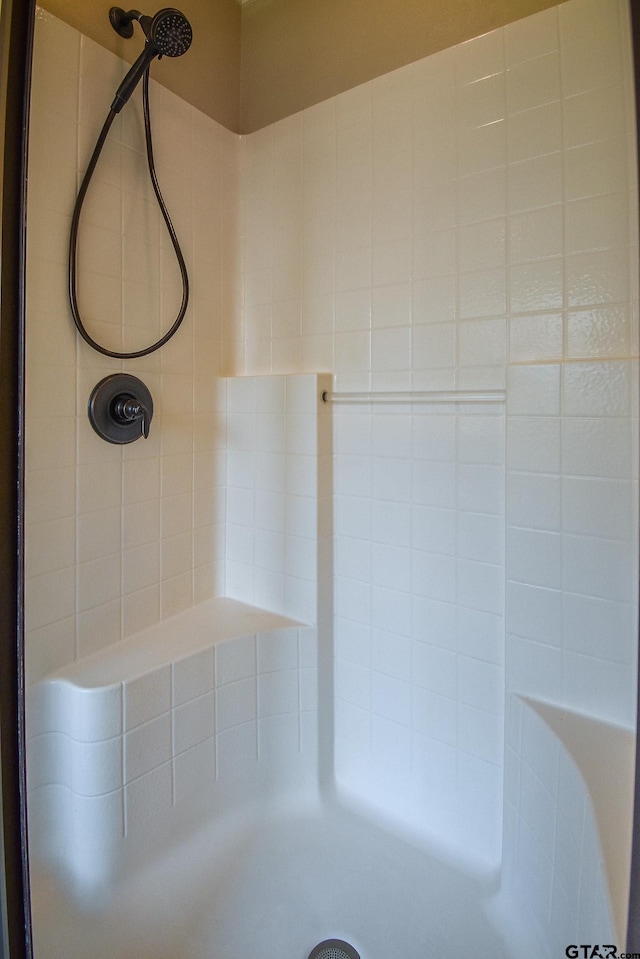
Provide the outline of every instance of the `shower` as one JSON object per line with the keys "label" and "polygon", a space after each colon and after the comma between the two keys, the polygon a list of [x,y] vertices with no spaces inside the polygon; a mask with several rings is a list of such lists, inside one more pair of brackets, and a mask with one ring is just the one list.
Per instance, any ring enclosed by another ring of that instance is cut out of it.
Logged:
{"label": "shower", "polygon": [[[189,283],[187,270],[181,248],[162,195],[155,170],[149,102],[149,71],[152,60],[166,56],[175,58],[187,53],[192,41],[192,30],[188,20],[181,12],[173,8],[163,8],[151,18],[134,9],[127,12],[120,8],[112,7],[109,14],[110,23],[115,31],[125,39],[133,37],[133,20],[138,21],[146,37],[145,47],[118,87],[108,114],[98,138],[78,193],[73,213],[70,233],[68,279],[70,304],[74,323],[82,338],[97,352],[118,359],[135,359],[156,351],[172,338],[182,323],[187,309],[189,297]],[[143,82],[143,103],[146,151],[150,179],[177,259],[182,281],[182,301],[176,318],[169,330],[150,346],[136,351],[114,351],[100,344],[89,334],[81,317],[78,301],[77,276],[78,232],[83,202],[112,124],[133,93],[141,78]]]}
{"label": "shower", "polygon": [[[557,959],[577,943],[616,943],[638,950],[627,932],[637,650],[637,391],[635,156],[627,132],[633,127],[627,0],[568,0],[304,104],[279,102],[270,116],[240,109],[225,127],[210,103],[220,87],[218,43],[234,51],[229,98],[255,80],[282,98],[318,67],[334,78],[347,5],[309,0],[276,71],[258,65],[248,30],[295,4],[191,0],[184,8],[195,30],[188,61],[156,68],[155,60],[187,50],[192,33],[178,10],[112,9],[103,4],[101,45],[85,26],[42,12],[37,21],[29,174],[26,472],[28,540],[26,549],[29,841],[36,959]],[[95,150],[75,217],[80,310],[93,336],[110,348],[133,351],[163,333],[180,305],[180,279],[146,171],[143,90],[150,96],[160,179],[189,266],[189,316],[165,350],[100,355],[84,346],[70,320],[66,281],[70,217],[89,156]],[[82,414],[96,382],[117,420],[101,433]],[[417,38],[423,7],[392,12]],[[99,160],[93,144],[108,110],[112,124]],[[349,49],[364,49],[363,29],[353,21]],[[307,55],[308,27],[317,29],[316,53]]]}

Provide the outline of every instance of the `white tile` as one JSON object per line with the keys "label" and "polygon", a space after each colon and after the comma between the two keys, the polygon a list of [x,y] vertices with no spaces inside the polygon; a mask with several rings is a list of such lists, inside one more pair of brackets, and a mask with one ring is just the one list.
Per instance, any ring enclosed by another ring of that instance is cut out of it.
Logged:
{"label": "white tile", "polygon": [[371,548],[371,583],[391,589],[406,589],[410,580],[411,554],[408,548],[394,546],[386,544],[374,543]]}
{"label": "white tile", "polygon": [[632,559],[633,552],[628,543],[606,539],[565,534],[563,538],[563,587],[569,591],[617,601],[628,602],[632,600],[634,588],[633,583],[634,578]]}
{"label": "white tile", "polygon": [[373,714],[371,718],[371,732],[372,750],[374,754],[391,776],[395,774],[406,774],[410,768],[411,756],[411,733],[408,727],[394,722],[384,717]]}
{"label": "white tile", "polygon": [[505,364],[507,341],[507,327],[505,318],[497,319],[468,320],[460,324],[458,331],[458,359],[461,366],[466,367],[489,366],[500,366]]}
{"label": "white tile", "polygon": [[582,595],[563,593],[562,601],[563,644],[565,648],[590,656],[622,663],[630,662],[634,654],[634,616],[632,607],[628,604]]}
{"label": "white tile", "polygon": [[173,712],[173,748],[174,756],[214,737],[214,698],[213,691],[176,707]]}
{"label": "white tile", "polygon": [[407,457],[400,457],[396,459],[378,457],[371,459],[372,476],[371,489],[372,500],[371,507],[372,512],[371,521],[373,523],[376,510],[376,501],[392,502],[400,506],[410,498],[412,477],[411,472],[411,460]]}
{"label": "white tile", "polygon": [[425,596],[444,602],[450,603],[455,601],[456,583],[456,562],[454,557],[412,549],[411,556],[411,592],[420,596]]}
{"label": "white tile", "polygon": [[502,664],[504,660],[504,618],[502,614],[467,608],[459,606],[455,608],[456,619],[455,638],[456,647],[461,654],[475,657],[496,664]]}
{"label": "white tile", "polygon": [[410,452],[411,430],[411,423],[408,417],[400,415],[393,415],[380,414],[373,417],[372,426],[372,452],[374,456],[383,457],[387,456],[395,458],[408,456]]}
{"label": "white tile", "polygon": [[372,622],[381,629],[389,631],[394,631],[401,635],[409,636],[411,629],[411,598],[407,587],[407,591],[390,589],[374,585],[371,589],[371,612]]}
{"label": "white tile", "polygon": [[304,668],[300,670],[299,679],[300,711],[318,710],[319,693],[318,686],[318,670],[314,667],[309,668]]}
{"label": "white tile", "polygon": [[214,688],[214,650],[211,648],[178,661],[173,664],[173,705],[180,705],[205,694]]}
{"label": "white tile", "polygon": [[498,515],[502,515],[504,508],[504,473],[500,467],[491,465],[469,464],[459,464],[457,472],[457,503],[458,509]]}
{"label": "white tile", "polygon": [[414,505],[411,509],[411,544],[414,549],[425,550],[434,553],[454,555],[456,547],[456,510]]}
{"label": "white tile", "polygon": [[509,651],[509,680],[511,687],[527,694],[545,699],[555,699],[562,695],[562,654],[560,649],[509,634],[507,640]]}
{"label": "white tile", "polygon": [[170,667],[162,667],[133,680],[127,681],[124,685],[124,714],[125,730],[129,730],[167,712],[171,706],[171,672]]}
{"label": "white tile", "polygon": [[410,680],[411,668],[411,641],[406,637],[374,629],[372,633],[372,647],[371,662],[374,669],[380,673],[405,681]]}
{"label": "white tile", "polygon": [[559,99],[561,95],[560,70],[560,60],[558,50],[553,50],[536,58],[512,64],[507,71],[507,102],[508,110],[512,113],[528,110]]}
{"label": "white tile", "polygon": [[340,658],[353,662],[362,666],[371,666],[371,632],[370,627],[337,617],[336,616],[335,629],[335,639],[336,655]]}
{"label": "white tile", "polygon": [[568,416],[624,416],[630,414],[630,379],[631,371],[630,364],[623,362],[605,362],[601,363],[580,363],[567,365],[563,372],[563,412]]}
{"label": "white tile", "polygon": [[412,686],[412,726],[418,732],[452,746],[456,746],[457,732],[457,707],[455,699],[449,699],[420,686]]}
{"label": "white tile", "polygon": [[521,263],[561,255],[563,251],[564,228],[563,209],[560,203],[540,209],[510,216],[509,224],[509,255],[511,263]]}
{"label": "white tile", "polygon": [[276,670],[295,669],[298,665],[298,631],[293,629],[279,630],[257,635],[257,660],[259,674]]}
{"label": "white tile", "polygon": [[235,682],[229,682],[217,689],[215,698],[216,708],[216,730],[221,733],[235,726],[249,723],[256,719],[256,684],[254,679],[245,679]]}
{"label": "white tile", "polygon": [[247,636],[218,644],[215,650],[216,659],[215,666],[216,687],[242,679],[246,679],[256,674],[256,663],[255,636]]}
{"label": "white tile", "polygon": [[507,535],[506,574],[508,579],[530,585],[557,589],[562,586],[563,561],[561,537],[559,533],[515,528],[508,528]]}
{"label": "white tile", "polygon": [[299,685],[297,669],[287,669],[274,671],[262,674],[258,678],[258,718],[287,713],[297,712],[299,705]]}
{"label": "white tile", "polygon": [[507,25],[504,30],[505,36],[505,57],[507,66],[520,62],[542,56],[557,50],[559,45],[558,13],[555,7],[548,10],[539,12],[533,17],[529,17]]}
{"label": "white tile", "polygon": [[452,416],[433,416],[423,412],[419,412],[414,415],[412,424],[413,438],[413,456],[419,459],[425,459],[433,461],[453,461],[456,457],[456,418]]}
{"label": "white tile", "polygon": [[[562,454],[564,467],[567,473],[580,476],[604,477],[624,479],[630,477],[631,463],[631,451],[629,441],[629,421],[624,419],[595,417],[585,412],[584,416],[566,419],[562,425]],[[596,394],[593,399],[588,398],[590,403],[598,403],[599,399]]]}
{"label": "white tile", "polygon": [[371,675],[371,706],[372,712],[400,724],[409,725],[411,714],[411,687],[409,683],[398,678],[380,673],[374,670]]}
{"label": "white tile", "polygon": [[457,537],[457,555],[463,558],[496,564],[502,564],[504,560],[504,523],[501,517],[471,512],[464,512],[459,514]]}
{"label": "white tile", "polygon": [[616,247],[622,247],[628,244],[628,201],[626,195],[621,193],[615,193],[610,195],[584,198],[566,203],[566,215],[565,236],[566,252],[573,253]]}
{"label": "white tile", "polygon": [[455,464],[446,462],[430,463],[426,461],[414,460],[412,465],[413,483],[413,503],[420,505],[453,509],[456,505],[456,471]]}
{"label": "white tile", "polygon": [[446,649],[455,650],[456,646],[456,604],[418,595],[414,593],[411,598],[412,615],[411,634],[412,638]]}
{"label": "white tile", "polygon": [[513,313],[530,313],[534,311],[551,311],[560,309],[564,306],[563,297],[565,278],[564,261],[557,257],[511,266],[509,271],[510,277],[510,308]]}
{"label": "white tile", "polygon": [[335,583],[335,608],[338,616],[367,626],[371,619],[371,587],[369,583],[342,577]]}
{"label": "white tile", "polygon": [[[560,151],[563,145],[562,134],[562,113],[559,101],[553,101],[542,105],[510,115],[508,125],[508,156],[510,162],[516,162]],[[576,116],[575,125],[579,126],[580,120]]]}
{"label": "white tile", "polygon": [[125,734],[124,744],[125,752],[125,781],[130,782],[146,773],[156,769],[169,761],[171,757],[171,718],[168,712],[148,722],[135,728]]}
{"label": "white tile", "polygon": [[508,632],[546,644],[558,647],[562,644],[563,629],[562,618],[563,594],[558,590],[550,589],[508,581],[506,589],[506,628]]}
{"label": "white tile", "polygon": [[456,563],[456,572],[457,576],[456,593],[457,602],[465,606],[489,613],[502,614],[504,599],[504,568],[500,565],[494,565],[484,562],[478,562],[459,558]]}
{"label": "white tile", "polygon": [[530,417],[549,416],[557,416],[560,412],[560,365],[554,365],[523,367],[510,367],[508,374],[508,390],[507,405],[508,413],[512,415],[525,415]]}
{"label": "white tile", "polygon": [[456,329],[453,323],[445,323],[434,322],[412,329],[412,363],[414,369],[433,369],[454,367],[456,363]]}
{"label": "white tile", "polygon": [[563,198],[563,155],[560,151],[523,160],[509,164],[509,213],[515,213],[561,203]]}
{"label": "white tile", "polygon": [[175,757],[174,762],[174,793],[176,806],[196,794],[206,792],[212,789],[215,778],[215,751],[213,739],[208,739]]}
{"label": "white tile", "polygon": [[216,777],[219,781],[247,783],[257,760],[257,729],[256,722],[252,721],[218,732],[216,739]]}
{"label": "white tile", "polygon": [[574,709],[579,711],[593,713],[594,692],[600,687],[601,691],[595,711],[595,716],[627,727],[634,721],[636,691],[628,666],[602,660],[598,657],[585,656],[579,653],[566,652],[564,656],[564,675],[563,694]]}
{"label": "white tile", "polygon": [[498,765],[502,763],[503,742],[501,717],[468,706],[459,702],[458,707],[458,745],[460,749],[486,762]]}
{"label": "white tile", "polygon": [[502,31],[497,30],[461,44],[455,48],[456,83],[460,84],[469,83],[498,73],[504,69],[504,41]]}
{"label": "white tile", "polygon": [[507,506],[506,517],[508,525],[558,532],[561,527],[562,487],[560,477],[542,474],[514,472],[510,471],[507,477]]}
{"label": "white tile", "polygon": [[460,318],[465,319],[504,315],[506,311],[506,279],[505,270],[501,268],[492,268],[473,271],[459,274]]}
{"label": "white tile", "polygon": [[372,371],[407,370],[410,366],[410,354],[411,350],[410,331],[409,327],[397,327],[374,330],[372,336]]}
{"label": "white tile", "polygon": [[298,757],[300,746],[300,732],[298,714],[281,715],[268,715],[258,721],[258,759],[270,771],[280,771],[285,774],[290,771],[292,764]]}
{"label": "white tile", "polygon": [[507,420],[507,464],[511,469],[518,470],[557,473],[560,469],[560,459],[561,439],[559,418],[543,416],[513,416]]}
{"label": "white tile", "polygon": [[568,42],[563,45],[562,70],[562,83],[565,96],[569,96],[582,93],[588,90],[620,83],[623,78],[623,57],[619,38],[614,31],[605,29],[598,37],[594,35],[584,42]]}
{"label": "white tile", "polygon": [[170,813],[173,799],[173,785],[172,764],[168,762],[141,776],[133,782],[128,783],[125,788],[125,811],[126,835],[133,837],[144,834],[145,830],[155,827]]}
{"label": "white tile", "polygon": [[429,644],[418,642],[413,642],[413,659],[412,678],[413,682],[443,696],[457,698],[457,657],[453,652],[435,647]]}
{"label": "white tile", "polygon": [[369,710],[371,706],[371,677],[370,670],[358,664],[340,659],[336,663],[336,694],[337,698],[365,710]]}
{"label": "white tile", "polygon": [[505,96],[504,75],[500,72],[458,87],[457,94],[456,115],[458,124],[462,126],[482,126],[503,119],[505,115]]}
{"label": "white tile", "polygon": [[512,316],[509,322],[509,361],[516,362],[555,360],[561,360],[563,355],[563,318],[561,313],[547,313],[531,316]]}
{"label": "white tile", "polygon": [[475,708],[500,716],[502,715],[504,695],[504,675],[502,667],[476,659],[461,655],[458,659],[458,697],[459,701]]}
{"label": "white tile", "polygon": [[627,178],[626,158],[622,142],[614,139],[584,144],[565,151],[564,158],[565,182],[565,192],[568,199],[612,193],[619,189]]}
{"label": "white tile", "polygon": [[479,412],[469,416],[459,415],[457,419],[458,431],[458,462],[473,463],[502,466],[504,464],[505,428],[504,417],[501,410],[497,415],[483,416]]}
{"label": "white tile", "polygon": [[[388,546],[405,547],[411,545],[416,521],[414,512],[408,503],[398,502],[386,502],[383,510],[373,505],[371,534],[374,541],[380,544]],[[425,546],[421,548],[429,548]]]}
{"label": "white tile", "polygon": [[629,277],[623,258],[617,250],[606,249],[594,252],[571,254],[567,259],[566,275],[568,306],[575,307],[624,302],[629,298]]}
{"label": "white tile", "polygon": [[575,358],[628,356],[631,350],[630,342],[633,335],[629,313],[627,307],[614,305],[607,307],[568,312],[567,321],[567,355],[571,358]]}
{"label": "white tile", "polygon": [[632,509],[632,491],[628,482],[591,478],[565,477],[563,481],[563,529],[568,532],[617,539],[629,539],[633,528]]}

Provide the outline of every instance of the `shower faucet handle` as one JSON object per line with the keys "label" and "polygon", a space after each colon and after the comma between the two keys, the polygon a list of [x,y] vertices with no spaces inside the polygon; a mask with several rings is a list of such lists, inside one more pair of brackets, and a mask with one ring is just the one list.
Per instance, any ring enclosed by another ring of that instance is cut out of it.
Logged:
{"label": "shower faucet handle", "polygon": [[146,440],[149,436],[150,424],[151,419],[148,409],[135,397],[124,395],[116,397],[113,406],[114,417],[122,423],[129,423],[137,420],[141,421],[142,434]]}

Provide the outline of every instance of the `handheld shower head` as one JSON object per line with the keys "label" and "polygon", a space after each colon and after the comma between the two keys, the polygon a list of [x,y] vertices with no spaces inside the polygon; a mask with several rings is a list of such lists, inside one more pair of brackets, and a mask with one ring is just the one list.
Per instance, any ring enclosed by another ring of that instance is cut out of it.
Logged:
{"label": "handheld shower head", "polygon": [[133,37],[133,21],[138,20],[148,42],[155,46],[158,56],[178,57],[186,53],[190,46],[193,38],[192,29],[188,20],[182,12],[174,8],[163,8],[152,17],[145,15],[135,9],[125,11],[121,8],[112,7],[109,12],[109,17],[111,24],[118,34],[127,39]]}
{"label": "handheld shower head", "polygon": [[109,14],[110,22],[118,34],[127,39],[133,35],[133,20],[138,20],[147,38],[144,50],[134,63],[117,90],[111,108],[113,112],[118,113],[128,100],[139,81],[155,57],[167,56],[174,58],[183,55],[190,47],[193,35],[189,21],[181,12],[174,8],[163,8],[152,18],[142,14],[137,10],[125,11],[121,8],[111,7]]}

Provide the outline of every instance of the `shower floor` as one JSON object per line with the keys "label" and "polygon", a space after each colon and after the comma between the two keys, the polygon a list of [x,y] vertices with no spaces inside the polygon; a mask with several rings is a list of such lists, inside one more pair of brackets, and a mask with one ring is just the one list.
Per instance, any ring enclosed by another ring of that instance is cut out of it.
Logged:
{"label": "shower floor", "polygon": [[310,815],[277,816],[239,828],[204,830],[130,882],[120,883],[108,902],[75,904],[44,874],[34,876],[35,959],[157,959],[306,959],[316,943],[329,938],[345,939],[357,949],[363,959],[425,959],[429,956],[483,959],[509,959],[516,955],[490,917],[491,883],[461,873],[351,813],[337,807]]}

